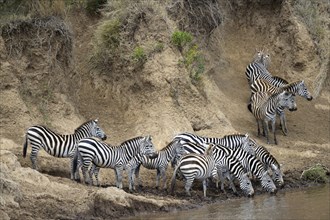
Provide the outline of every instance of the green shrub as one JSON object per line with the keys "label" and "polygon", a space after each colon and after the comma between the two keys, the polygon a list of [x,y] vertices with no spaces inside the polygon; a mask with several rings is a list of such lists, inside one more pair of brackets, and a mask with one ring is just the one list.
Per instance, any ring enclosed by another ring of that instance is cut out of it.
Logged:
{"label": "green shrub", "polygon": [[159,53],[163,51],[164,49],[164,44],[162,42],[158,42],[154,45],[153,50],[153,52],[158,52]]}
{"label": "green shrub", "polygon": [[97,42],[97,46],[102,48],[109,49],[115,49],[119,46],[120,42],[120,24],[119,20],[107,20],[102,23],[97,29],[95,33],[95,37]]}
{"label": "green shrub", "polygon": [[143,48],[139,46],[134,49],[132,57],[134,61],[140,63],[144,63],[147,59],[147,57],[145,53]]}
{"label": "green shrub", "polygon": [[184,59],[183,62],[186,68],[189,70],[191,78],[196,81],[200,80],[201,76],[205,69],[205,62],[204,57],[199,50],[197,45],[192,45],[194,46],[190,47],[184,55]]}
{"label": "green shrub", "polygon": [[178,47],[178,49],[182,52],[184,46],[191,42],[192,42],[193,38],[191,34],[187,32],[181,31],[176,31],[172,34],[171,43]]}
{"label": "green shrub", "polygon": [[302,179],[304,180],[316,182],[324,183],[329,181],[329,177],[328,179],[327,174],[328,170],[325,167],[320,164],[315,164],[317,165],[313,166],[306,170],[304,170],[301,176]]}

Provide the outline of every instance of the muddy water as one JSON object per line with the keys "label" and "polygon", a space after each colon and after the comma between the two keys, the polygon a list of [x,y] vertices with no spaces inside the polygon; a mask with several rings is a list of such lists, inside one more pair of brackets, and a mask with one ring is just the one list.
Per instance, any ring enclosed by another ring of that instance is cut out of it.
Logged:
{"label": "muddy water", "polygon": [[185,219],[194,220],[207,219],[205,220],[214,219],[292,219],[323,219],[330,220],[330,192],[329,185],[300,191],[288,192],[279,192],[276,196],[264,195],[258,195],[251,199],[245,198],[224,201],[219,203],[205,206],[199,209],[186,211],[174,212],[164,214],[136,216],[129,219],[141,219],[145,220],[149,219],[168,220]]}

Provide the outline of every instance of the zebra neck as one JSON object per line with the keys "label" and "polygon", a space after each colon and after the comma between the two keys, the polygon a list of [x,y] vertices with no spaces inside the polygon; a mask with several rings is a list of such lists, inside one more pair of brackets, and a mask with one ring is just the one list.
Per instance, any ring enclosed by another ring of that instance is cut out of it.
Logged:
{"label": "zebra neck", "polygon": [[283,87],[284,90],[288,92],[295,93],[297,92],[297,86],[299,82],[293,82],[295,83],[291,83]]}

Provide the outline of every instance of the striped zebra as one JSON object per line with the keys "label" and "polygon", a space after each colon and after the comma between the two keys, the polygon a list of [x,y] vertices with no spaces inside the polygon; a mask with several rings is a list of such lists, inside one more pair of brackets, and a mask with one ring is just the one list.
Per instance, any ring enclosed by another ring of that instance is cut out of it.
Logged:
{"label": "striped zebra", "polygon": [[[227,177],[230,181],[230,186],[235,193],[238,193],[234,185],[230,175],[231,174],[238,179],[240,183],[240,187],[246,195],[251,196],[254,194],[254,191],[248,175],[239,160],[235,156],[233,150],[227,147],[220,145],[214,145],[216,146],[213,150],[213,154],[221,184],[221,190],[224,191],[224,177]],[[202,152],[203,155],[207,147],[204,143],[200,145],[200,144],[192,142],[185,142],[183,144],[186,154],[190,154],[193,152]],[[218,188],[218,181],[217,186]]]}
{"label": "striped zebra", "polygon": [[[275,93],[279,93],[283,91],[286,91],[292,93],[292,94],[296,94],[307,99],[310,102],[313,98],[311,94],[308,90],[303,80],[295,82],[285,85],[281,87],[276,87],[271,84],[267,81],[261,79],[257,79],[252,85],[251,88],[252,94],[258,92],[269,92],[273,94]],[[287,127],[285,114],[284,109],[283,107],[279,106],[276,110],[277,113],[280,117],[280,124],[282,128],[282,131],[286,136],[288,131]]]}
{"label": "striped zebra", "polygon": [[183,155],[178,162],[173,173],[171,181],[171,193],[174,194],[174,191],[176,179],[176,174],[179,170],[183,176],[185,180],[185,190],[187,195],[191,197],[190,189],[194,180],[197,179],[202,180],[204,197],[206,197],[207,178],[212,177],[217,179],[217,170],[215,165],[215,161],[213,155],[213,151],[214,145],[210,144],[206,149],[204,155],[191,153],[191,154]]}
{"label": "striped zebra", "polygon": [[256,56],[256,57],[247,67],[245,73],[250,87],[250,89],[255,80],[262,79],[268,82],[272,85],[278,87],[288,84],[288,82],[284,79],[280,77],[276,76],[272,76],[272,75],[268,70],[268,66],[270,62],[270,58],[269,55],[263,53],[263,51],[259,51]]}
{"label": "striped zebra", "polygon": [[293,94],[284,91],[280,93],[271,94],[267,92],[258,92],[254,94],[251,98],[251,104],[249,109],[252,113],[256,119],[258,131],[258,135],[260,135],[260,129],[259,122],[261,122],[263,126],[263,130],[267,139],[267,143],[269,144],[269,128],[268,123],[271,122],[272,130],[274,137],[274,144],[278,144],[276,137],[275,131],[276,113],[276,109],[280,106],[284,108],[288,108],[291,112],[297,110],[296,104]]}
{"label": "striped zebra", "polygon": [[[64,158],[71,157],[71,171],[72,167],[73,158],[76,151],[76,146],[79,141],[83,138],[90,137],[97,137],[103,140],[107,138],[106,134],[103,131],[98,125],[98,119],[94,120],[91,120],[84,123],[80,126],[76,128],[73,134],[66,135],[58,134],[48,128],[44,126],[39,125],[30,127],[27,131],[25,141],[23,148],[23,157],[26,158],[28,144],[29,142],[32,148],[30,157],[32,164],[33,169],[38,169],[37,161],[38,151],[42,148],[49,154],[56,157]],[[75,178],[71,172],[71,179]]]}
{"label": "striped zebra", "polygon": [[[235,134],[225,135],[224,137],[220,138],[213,138],[200,136],[191,133],[185,132],[186,133],[181,133],[175,136],[174,139],[179,139],[184,142],[192,142],[201,145],[211,143],[226,146],[232,149],[239,148],[237,147],[241,148],[251,155],[255,155],[255,152],[254,147],[256,144],[255,140],[251,139],[248,134]],[[203,154],[205,149],[199,149],[197,147],[193,153],[196,153]]]}
{"label": "striped zebra", "polygon": [[146,156],[138,156],[128,162],[126,168],[132,179],[130,181],[129,189],[131,192],[135,190],[134,179],[134,175],[137,180],[139,186],[140,185],[139,174],[140,166],[142,165],[148,169],[157,169],[156,184],[157,190],[159,186],[159,179],[162,178],[163,182],[163,189],[167,189],[166,182],[166,172],[169,162],[175,160],[173,159],[177,157],[181,157],[184,153],[184,149],[182,145],[179,140],[174,140],[164,148],[158,152],[158,157],[152,159]]}
{"label": "striped zebra", "polygon": [[[73,164],[73,168],[72,172],[77,173],[78,159],[79,157],[81,159],[82,167],[83,178],[85,183],[93,184],[92,174],[94,174],[96,179],[97,185],[99,185],[98,177],[99,169],[102,168],[111,168],[115,170],[116,180],[116,186],[122,190],[122,174],[125,167],[127,163],[137,155],[146,155],[152,158],[157,156],[155,149],[150,136],[145,137],[136,137],[123,142],[118,146],[111,146],[106,143],[95,140],[91,138],[86,138],[79,141],[76,154],[74,158]],[[87,181],[86,174],[88,167],[92,164],[89,174],[89,181]]]}
{"label": "striped zebra", "polygon": [[271,153],[263,146],[259,145],[255,147],[256,155],[264,165],[264,169],[267,170],[270,168],[272,171],[272,178],[279,186],[283,186],[284,185],[283,174],[281,170],[280,169],[280,165],[273,155],[269,154]]}
{"label": "striped zebra", "polygon": [[[267,170],[265,170],[262,162],[255,156],[249,154],[241,148],[237,148],[231,149],[226,146],[220,145],[217,144],[214,152],[215,156],[216,163],[225,157],[223,154],[230,155],[238,160],[246,171],[246,172],[251,173],[259,179],[263,188],[267,191],[272,193],[276,193],[276,187],[274,183],[268,174]],[[191,142],[189,143],[185,143],[184,146],[186,153],[195,152],[196,150],[200,151],[205,150],[205,145],[199,145]],[[232,179],[227,175],[230,181],[231,187],[236,193],[236,189],[233,186]],[[224,173],[228,172],[228,168],[224,169],[222,168],[220,173]],[[221,181],[222,185],[221,189],[223,190],[223,181]],[[218,176],[223,180],[222,175]]]}

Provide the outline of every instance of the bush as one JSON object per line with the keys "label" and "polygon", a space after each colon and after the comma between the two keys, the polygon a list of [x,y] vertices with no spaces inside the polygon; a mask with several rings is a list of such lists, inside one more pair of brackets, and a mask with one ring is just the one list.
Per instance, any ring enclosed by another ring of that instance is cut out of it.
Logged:
{"label": "bush", "polygon": [[133,52],[133,53],[132,57],[135,62],[140,63],[145,63],[145,62],[147,59],[147,57],[145,53],[143,48],[141,47],[136,47]]}
{"label": "bush", "polygon": [[86,10],[89,14],[94,15],[100,14],[99,8],[100,10],[105,4],[106,2],[107,4],[107,0],[87,0],[86,5]]}
{"label": "bush", "polygon": [[193,38],[191,34],[187,32],[181,31],[175,31],[172,35],[171,42],[176,46],[177,46],[180,51],[181,53],[182,51],[184,46],[191,42],[192,42]]}
{"label": "bush", "polygon": [[325,183],[329,181],[329,177],[328,179],[327,174],[329,172],[325,167],[320,164],[316,164],[315,166],[311,167],[308,169],[303,171],[301,178],[304,180],[316,182],[323,183]]}
{"label": "bush", "polygon": [[120,24],[119,20],[107,20],[102,23],[97,29],[95,33],[95,37],[97,42],[97,46],[107,49],[115,49],[119,46],[120,42]]}

